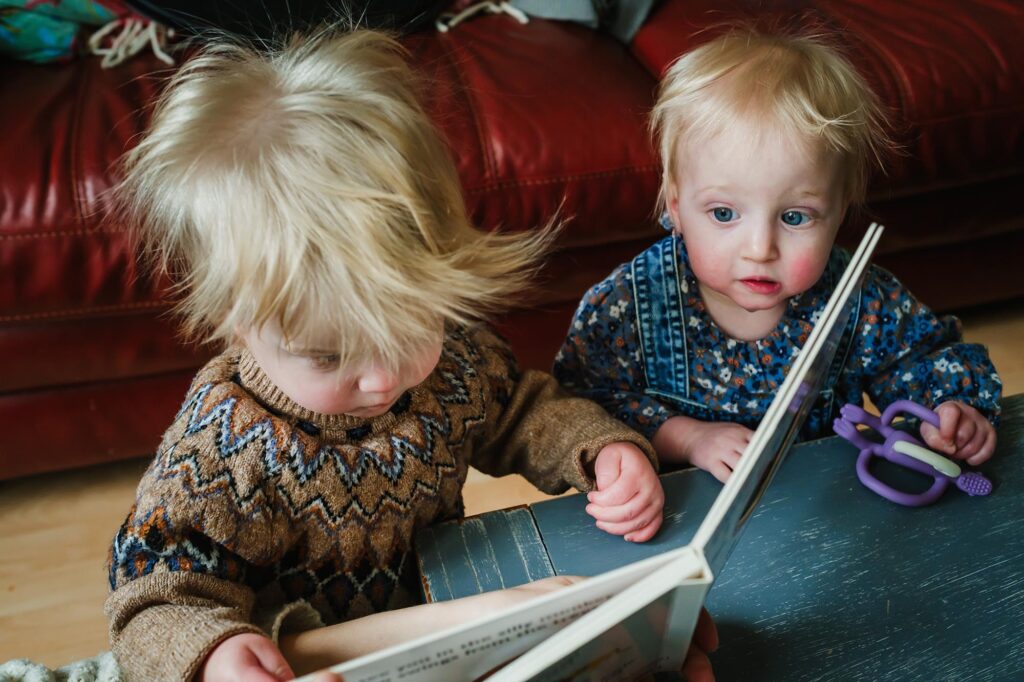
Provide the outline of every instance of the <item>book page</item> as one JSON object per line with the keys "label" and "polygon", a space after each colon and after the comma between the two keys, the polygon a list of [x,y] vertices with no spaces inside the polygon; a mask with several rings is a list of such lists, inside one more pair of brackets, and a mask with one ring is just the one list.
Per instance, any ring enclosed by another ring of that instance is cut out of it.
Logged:
{"label": "book page", "polygon": [[658,671],[680,670],[703,603],[711,584],[711,576],[703,559],[686,547],[670,562],[597,608],[585,618],[573,623],[500,671],[492,678],[493,682],[511,682],[520,680],[589,682],[646,679]]}
{"label": "book page", "polygon": [[387,648],[379,652],[334,666],[331,671],[341,674],[347,682],[431,682],[437,680],[476,680],[490,675],[510,661],[631,586],[636,587],[658,569],[688,551],[684,548],[629,565],[542,596],[495,615],[490,614],[451,629]]}
{"label": "book page", "polygon": [[805,344],[741,457],[740,462],[719,494],[693,539],[692,546],[702,550],[714,576],[720,572],[737,541],[745,524],[794,440],[821,388],[849,320],[859,314],[859,287],[873,251],[884,228],[874,222],[868,229]]}

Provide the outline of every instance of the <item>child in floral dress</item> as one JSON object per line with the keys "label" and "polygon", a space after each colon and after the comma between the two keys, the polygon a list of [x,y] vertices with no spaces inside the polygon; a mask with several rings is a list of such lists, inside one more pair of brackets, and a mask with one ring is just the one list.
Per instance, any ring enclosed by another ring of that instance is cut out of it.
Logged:
{"label": "child in floral dress", "polygon": [[[890,146],[878,100],[853,67],[837,52],[816,38],[766,35],[739,29],[698,48],[680,58],[666,73],[652,117],[663,163],[662,224],[671,234],[613,272],[584,295],[555,363],[554,374],[564,386],[603,405],[609,412],[650,438],[662,462],[691,463],[726,481],[849,262],[849,254],[833,244],[849,206],[863,201],[869,168]],[[934,314],[885,269],[871,266],[825,384],[802,430],[802,438],[824,437],[843,403],[862,404],[865,391],[880,409],[899,399],[913,399],[937,411],[941,426],[921,425],[926,445],[975,466],[992,456],[1002,385],[984,347],[963,342],[958,319]]]}

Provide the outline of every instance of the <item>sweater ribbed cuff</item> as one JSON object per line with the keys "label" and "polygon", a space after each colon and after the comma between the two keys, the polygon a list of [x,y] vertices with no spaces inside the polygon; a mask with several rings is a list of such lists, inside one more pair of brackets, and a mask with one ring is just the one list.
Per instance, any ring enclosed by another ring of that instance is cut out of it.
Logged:
{"label": "sweater ribbed cuff", "polygon": [[659,470],[658,460],[653,447],[648,440],[638,433],[615,421],[619,428],[609,429],[607,424],[594,424],[578,435],[583,436],[574,452],[572,459],[575,466],[575,471],[580,480],[585,483],[586,487],[576,487],[585,492],[593,490],[596,485],[596,481],[590,473],[601,450],[609,444],[617,442],[627,442],[635,445],[642,450],[656,472]]}

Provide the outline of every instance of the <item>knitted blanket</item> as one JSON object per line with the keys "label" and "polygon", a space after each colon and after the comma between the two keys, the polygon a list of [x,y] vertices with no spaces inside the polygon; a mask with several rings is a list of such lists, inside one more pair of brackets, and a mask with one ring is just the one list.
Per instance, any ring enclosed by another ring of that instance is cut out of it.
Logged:
{"label": "knitted blanket", "polygon": [[111,652],[104,652],[93,658],[74,662],[54,670],[25,659],[14,659],[0,665],[0,682],[125,682],[125,678],[121,672]]}

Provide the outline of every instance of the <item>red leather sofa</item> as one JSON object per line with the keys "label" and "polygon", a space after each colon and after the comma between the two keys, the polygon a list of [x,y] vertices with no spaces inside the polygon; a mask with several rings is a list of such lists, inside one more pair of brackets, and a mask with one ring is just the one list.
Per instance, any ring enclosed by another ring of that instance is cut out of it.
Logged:
{"label": "red leather sofa", "polygon": [[[767,16],[832,31],[893,112],[906,153],[872,186],[870,210],[889,227],[877,258],[937,309],[949,309],[1024,296],[1024,6],[1014,0],[936,0],[926,3],[880,0],[763,1],[669,0],[659,3],[629,46],[576,24],[534,19],[524,26],[507,16],[479,16],[443,34],[428,30],[404,38],[425,80],[427,107],[453,147],[471,214],[482,228],[529,229],[548,220],[559,207],[570,222],[534,296],[500,321],[525,366],[548,367],[582,291],[660,235],[653,214],[660,170],[645,127],[658,75],[676,55],[716,34],[723,22]],[[92,57],[49,67],[0,60],[0,450],[0,479],[148,454],[176,410],[192,374],[212,351],[179,343],[162,283],[143,267],[122,226],[106,216],[104,193],[116,176],[115,162],[147,125],[147,109],[168,70],[154,59],[140,57],[107,72]],[[855,220],[841,232],[840,242],[853,244],[864,227]]]}

